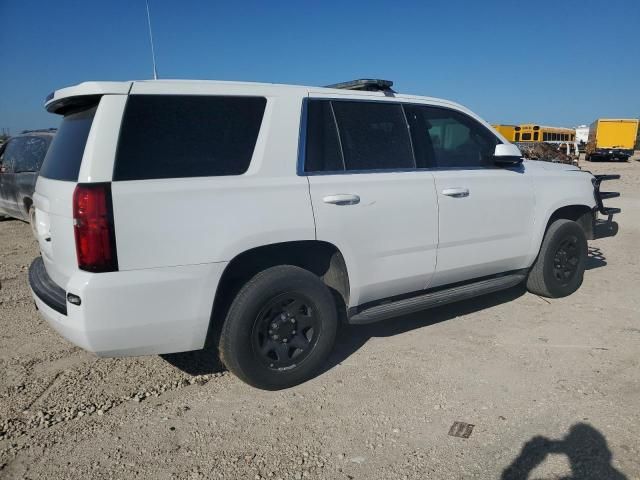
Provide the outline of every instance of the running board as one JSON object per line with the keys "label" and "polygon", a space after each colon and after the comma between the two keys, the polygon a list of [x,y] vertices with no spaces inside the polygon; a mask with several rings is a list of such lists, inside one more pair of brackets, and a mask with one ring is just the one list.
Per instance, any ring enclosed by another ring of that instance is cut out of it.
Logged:
{"label": "running board", "polygon": [[524,281],[527,273],[515,273],[454,287],[444,289],[420,295],[370,307],[350,316],[349,324],[368,324],[394,317],[417,312],[426,309],[495,292],[512,287]]}

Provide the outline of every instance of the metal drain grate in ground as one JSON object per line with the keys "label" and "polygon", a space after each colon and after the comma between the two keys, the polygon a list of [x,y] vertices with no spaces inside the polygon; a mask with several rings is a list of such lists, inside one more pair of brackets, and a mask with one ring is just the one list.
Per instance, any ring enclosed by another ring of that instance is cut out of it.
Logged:
{"label": "metal drain grate in ground", "polygon": [[465,438],[469,438],[472,432],[475,425],[462,422],[455,421],[449,430],[448,435],[456,437]]}

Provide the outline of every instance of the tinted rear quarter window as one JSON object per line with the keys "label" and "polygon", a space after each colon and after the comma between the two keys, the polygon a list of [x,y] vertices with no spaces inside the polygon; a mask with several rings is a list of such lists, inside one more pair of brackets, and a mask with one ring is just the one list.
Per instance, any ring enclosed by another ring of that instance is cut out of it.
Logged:
{"label": "tinted rear quarter window", "polygon": [[84,151],[89,133],[97,107],[84,110],[65,115],[46,155],[40,171],[40,176],[54,180],[71,181],[77,181]]}
{"label": "tinted rear quarter window", "polygon": [[267,100],[262,97],[200,96],[180,95],[131,95],[128,100],[121,129],[113,180],[131,180],[238,175],[248,170],[258,136]]}

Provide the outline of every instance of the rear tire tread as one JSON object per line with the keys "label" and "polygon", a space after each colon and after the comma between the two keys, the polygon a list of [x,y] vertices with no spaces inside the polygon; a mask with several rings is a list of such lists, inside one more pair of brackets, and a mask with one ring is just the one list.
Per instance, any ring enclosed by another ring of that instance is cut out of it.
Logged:
{"label": "rear tire tread", "polygon": [[[280,265],[259,272],[242,287],[232,302],[223,324],[218,346],[220,359],[226,367],[242,381],[255,387],[270,390],[287,388],[303,382],[312,377],[325,360],[332,348],[337,328],[337,310],[332,294],[319,277],[304,269],[289,265]],[[247,345],[238,339],[244,338],[244,332],[248,327],[248,322],[253,322],[252,314],[256,304],[260,302],[262,297],[272,295],[282,291],[303,290],[312,295],[325,320],[322,337],[305,362],[288,372],[263,372],[263,375],[256,375],[257,368],[252,373],[247,366],[248,358]]]}

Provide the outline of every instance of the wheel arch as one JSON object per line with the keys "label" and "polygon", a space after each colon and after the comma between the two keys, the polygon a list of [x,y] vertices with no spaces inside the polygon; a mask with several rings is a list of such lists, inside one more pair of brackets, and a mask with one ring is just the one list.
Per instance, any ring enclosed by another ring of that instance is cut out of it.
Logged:
{"label": "wheel arch", "polygon": [[554,206],[547,212],[541,215],[541,220],[538,227],[535,230],[531,246],[531,253],[529,259],[529,266],[533,265],[539,253],[545,236],[551,224],[558,219],[566,219],[578,222],[585,232],[587,239],[593,239],[595,218],[594,207],[584,203],[575,202],[575,203]]}
{"label": "wheel arch", "polygon": [[28,196],[24,196],[22,200],[22,205],[24,208],[24,213],[28,216],[30,208],[33,204],[33,199]]}
{"label": "wheel arch", "polygon": [[553,222],[559,219],[565,219],[574,221],[580,225],[583,229],[588,240],[594,238],[594,227],[595,215],[592,207],[582,204],[574,204],[560,207],[551,213],[547,221],[545,228],[545,233]]}
{"label": "wheel arch", "polygon": [[303,240],[277,243],[259,246],[244,251],[238,254],[227,264],[216,289],[208,337],[209,343],[219,331],[231,302],[238,292],[247,281],[260,271],[279,265],[293,265],[309,271],[319,276],[328,287],[336,300],[340,315],[346,315],[346,309],[349,304],[350,292],[349,276],[345,260],[341,252],[336,246],[329,242],[314,240]]}

